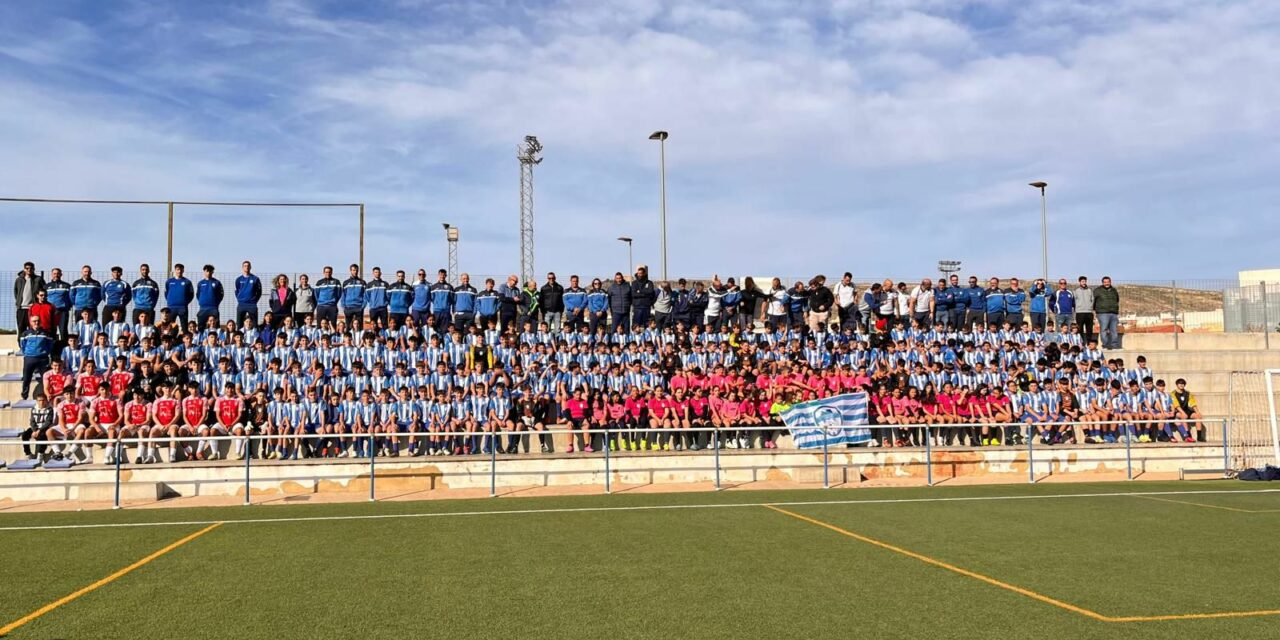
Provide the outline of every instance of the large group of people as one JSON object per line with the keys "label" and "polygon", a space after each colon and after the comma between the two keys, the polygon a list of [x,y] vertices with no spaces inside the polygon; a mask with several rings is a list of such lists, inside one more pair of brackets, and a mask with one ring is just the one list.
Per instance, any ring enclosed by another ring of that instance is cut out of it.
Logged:
{"label": "large group of people", "polygon": [[[973,447],[1016,444],[1030,436],[1046,444],[1139,441],[1192,442],[1204,437],[1194,397],[1181,379],[1170,389],[1139,358],[1131,365],[1105,357],[1092,328],[1098,320],[1104,348],[1111,348],[1119,298],[1108,277],[1094,290],[1082,276],[1074,289],[1061,279],[1053,291],[1041,280],[1024,290],[1017,279],[939,283],[854,285],[851,273],[830,287],[823,275],[787,286],[777,278],[762,288],[752,278],[654,283],[642,264],[631,278],[619,272],[609,279],[570,277],[566,287],[550,272],[542,286],[512,277],[475,286],[466,275],[395,272],[388,283],[377,266],[366,281],[358,264],[340,282],[327,265],[315,284],[278,275],[265,285],[246,260],[232,287],[234,316],[222,317],[224,287],[209,264],[194,284],[179,263],[163,286],[152,280],[144,263],[135,282],[124,282],[120,266],[101,284],[86,265],[72,284],[55,268],[46,282],[28,262],[14,284],[24,368],[21,398],[36,390],[26,445],[30,457],[91,459],[90,441],[119,440],[136,450],[135,463],[254,456],[267,458],[459,455],[551,451],[550,428],[563,424],[573,433],[566,451],[776,448],[782,412],[797,403],[860,390],[868,393],[874,447],[964,444]],[[106,446],[109,463],[123,449]],[[263,297],[270,310],[258,317]]]}

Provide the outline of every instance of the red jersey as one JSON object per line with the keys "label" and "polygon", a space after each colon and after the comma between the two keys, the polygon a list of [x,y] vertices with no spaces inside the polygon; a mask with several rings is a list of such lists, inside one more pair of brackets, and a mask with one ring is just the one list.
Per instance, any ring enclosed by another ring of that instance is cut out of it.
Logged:
{"label": "red jersey", "polygon": [[225,427],[230,427],[239,422],[240,416],[243,408],[243,404],[241,400],[237,398],[220,397],[216,402],[216,411],[218,420],[221,425]]}
{"label": "red jersey", "polygon": [[689,387],[689,381],[687,377],[680,373],[673,375],[668,383],[671,390],[683,389]]}
{"label": "red jersey", "polygon": [[93,412],[97,422],[100,424],[109,424],[117,422],[119,420],[121,412],[119,401],[113,398],[98,398],[93,401],[92,406]]}
{"label": "red jersey", "polygon": [[173,398],[159,398],[153,402],[152,409],[157,425],[164,426],[172,426],[176,421],[178,414],[178,409],[179,401]]}
{"label": "red jersey", "polygon": [[588,406],[585,401],[576,398],[572,398],[564,402],[565,410],[572,419],[581,419],[585,417],[586,411]]}
{"label": "red jersey", "polygon": [[118,398],[122,397],[133,379],[133,373],[125,371],[117,371],[108,376],[110,390],[110,394],[114,397]]}
{"label": "red jersey", "polygon": [[76,380],[78,395],[83,398],[89,398],[96,397],[98,389],[102,383],[101,377],[95,374],[83,373],[78,376]]}
{"label": "red jersey", "polygon": [[656,398],[648,400],[647,405],[650,413],[650,417],[655,419],[664,418],[668,407],[668,401],[664,399],[657,399]]}
{"label": "red jersey", "polygon": [[707,410],[708,402],[705,397],[695,397],[688,400],[688,405],[694,417],[703,418],[707,416]]}
{"label": "red jersey", "polygon": [[65,401],[58,405],[58,410],[62,417],[64,425],[69,425],[78,424],[81,420],[84,406],[79,402],[75,400]]}
{"label": "red jersey", "polygon": [[50,398],[55,398],[61,395],[68,385],[72,384],[73,379],[71,375],[67,373],[55,373],[51,371],[45,374],[44,379],[45,394]]}
{"label": "red jersey", "polygon": [[149,404],[138,400],[133,400],[126,404],[125,409],[126,423],[131,426],[141,426],[145,424],[150,416],[150,408]]}
{"label": "red jersey", "polygon": [[627,398],[625,401],[625,407],[632,415],[636,419],[640,418],[643,412],[645,406],[644,401],[633,398]]}
{"label": "red jersey", "polygon": [[193,396],[182,399],[182,410],[188,424],[195,425],[200,425],[204,423],[206,411],[206,405],[204,399],[196,396]]}
{"label": "red jersey", "polygon": [[623,418],[627,412],[627,406],[623,403],[619,403],[615,404],[609,404],[607,408],[609,417],[612,419],[617,420]]}

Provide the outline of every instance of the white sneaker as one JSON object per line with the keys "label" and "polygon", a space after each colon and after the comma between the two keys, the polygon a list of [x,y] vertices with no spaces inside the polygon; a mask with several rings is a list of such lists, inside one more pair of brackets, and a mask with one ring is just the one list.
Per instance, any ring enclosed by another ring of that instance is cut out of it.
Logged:
{"label": "white sneaker", "polygon": [[111,465],[115,463],[115,457],[111,449],[106,449],[105,452],[104,464]]}

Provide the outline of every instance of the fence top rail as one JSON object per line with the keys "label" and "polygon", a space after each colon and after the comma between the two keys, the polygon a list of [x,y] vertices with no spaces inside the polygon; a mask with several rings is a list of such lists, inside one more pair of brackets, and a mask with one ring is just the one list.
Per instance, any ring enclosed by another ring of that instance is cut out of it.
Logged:
{"label": "fence top rail", "polygon": [[58,203],[75,204],[127,204],[152,205],[220,206],[294,207],[353,207],[364,206],[364,203],[300,202],[256,202],[234,201],[197,201],[175,200],[121,200],[87,199],[36,198],[0,197],[0,202]]}

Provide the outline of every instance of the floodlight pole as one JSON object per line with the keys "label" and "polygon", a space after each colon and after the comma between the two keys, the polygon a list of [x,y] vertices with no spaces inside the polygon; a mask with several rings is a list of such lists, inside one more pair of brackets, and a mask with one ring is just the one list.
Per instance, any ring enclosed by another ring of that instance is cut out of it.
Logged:
{"label": "floodlight pole", "polygon": [[650,140],[657,140],[660,144],[660,189],[661,197],[660,206],[661,240],[661,277],[664,281],[668,279],[667,242],[667,220],[665,174],[665,142],[669,135],[668,131],[654,131],[649,137]]}
{"label": "floodlight pole", "polygon": [[1042,275],[1047,286],[1049,279],[1047,237],[1047,204],[1046,191],[1047,183],[1043,181],[1029,182],[1029,186],[1040,189],[1042,206],[1041,210],[1042,234]]}
{"label": "floodlight pole", "polygon": [[167,202],[168,216],[167,247],[167,263],[165,275],[166,278],[171,277],[173,270],[174,225],[174,202]]}

